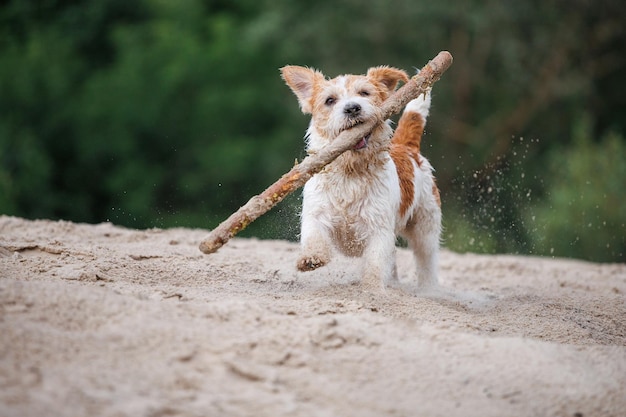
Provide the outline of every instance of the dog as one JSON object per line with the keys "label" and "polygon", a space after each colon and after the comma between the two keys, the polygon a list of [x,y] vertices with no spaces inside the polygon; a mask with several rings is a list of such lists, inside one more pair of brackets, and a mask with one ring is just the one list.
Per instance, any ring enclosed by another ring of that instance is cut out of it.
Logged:
{"label": "dog", "polygon": [[[417,266],[417,273],[408,284],[418,289],[436,285],[441,228],[441,203],[431,164],[420,152],[420,145],[431,102],[430,91],[407,104],[394,133],[390,121],[380,124],[358,142],[353,149],[346,151],[309,180],[304,186],[301,219],[301,251],[297,264],[299,271],[311,271],[328,264],[335,249],[349,257],[360,257],[364,258],[362,282],[365,288],[378,291],[388,286],[399,285],[395,259],[396,235],[403,237],[413,251]],[[281,68],[282,78],[295,95],[304,114],[311,114],[311,121],[305,136],[307,153],[313,154],[333,141],[340,133],[353,127],[372,117],[400,83],[409,81],[407,73],[400,69],[384,66],[370,68],[365,75],[342,75],[330,80],[317,70],[305,67],[289,65]]]}

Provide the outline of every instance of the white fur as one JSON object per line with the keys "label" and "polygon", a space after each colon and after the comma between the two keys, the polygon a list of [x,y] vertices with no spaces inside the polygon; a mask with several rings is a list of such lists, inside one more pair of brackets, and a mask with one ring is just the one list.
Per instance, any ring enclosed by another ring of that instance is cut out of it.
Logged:
{"label": "white fur", "polygon": [[[438,259],[441,231],[441,208],[432,191],[435,186],[434,170],[429,161],[420,154],[420,167],[414,162],[414,196],[412,204],[406,215],[399,219],[395,232],[405,238],[413,251],[417,266],[417,286],[422,287],[428,287],[438,284],[437,275]],[[426,123],[431,103],[430,89],[428,92],[409,102],[404,110],[405,113],[416,112],[420,114]]]}
{"label": "white fur", "polygon": [[437,284],[437,271],[441,229],[441,209],[433,194],[434,179],[432,166],[426,158],[421,157],[421,166],[414,165],[415,175],[415,193],[412,207],[408,210],[409,218],[399,225],[398,234],[405,238],[413,251],[417,267],[417,287],[429,287]]}
{"label": "white fur", "polygon": [[383,168],[377,172],[373,180],[337,176],[332,172],[322,172],[308,181],[304,188],[301,233],[302,257],[318,257],[326,263],[330,260],[333,249],[339,249],[347,256],[362,256],[365,260],[363,281],[367,286],[378,287],[384,282],[393,281],[395,266],[395,222],[400,202],[400,189],[393,161],[389,157]]}
{"label": "white fur", "polygon": [[428,116],[431,103],[431,95],[430,90],[426,93],[421,95],[417,98],[410,101],[405,108],[403,112],[416,112],[422,115],[425,120]]}

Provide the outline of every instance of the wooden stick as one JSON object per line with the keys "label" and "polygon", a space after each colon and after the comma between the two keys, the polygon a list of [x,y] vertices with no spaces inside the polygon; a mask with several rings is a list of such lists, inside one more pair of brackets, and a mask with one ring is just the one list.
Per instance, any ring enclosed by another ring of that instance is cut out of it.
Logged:
{"label": "wooden stick", "polygon": [[301,187],[314,175],[344,152],[354,147],[358,141],[372,131],[377,124],[382,123],[391,116],[398,113],[413,99],[426,92],[442,75],[451,66],[453,58],[448,51],[442,51],[405,84],[384,102],[377,117],[342,133],[330,144],[314,154],[307,157],[259,195],[252,197],[248,202],[211,232],[207,238],[201,242],[199,249],[206,254],[214,253],[231,238],[244,229],[252,222],[272,208],[289,194]]}

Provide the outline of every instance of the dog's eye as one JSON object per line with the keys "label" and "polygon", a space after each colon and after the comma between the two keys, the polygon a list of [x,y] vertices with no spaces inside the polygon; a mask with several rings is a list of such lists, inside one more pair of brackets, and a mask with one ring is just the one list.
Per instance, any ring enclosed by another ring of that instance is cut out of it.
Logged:
{"label": "dog's eye", "polygon": [[332,106],[336,102],[336,98],[332,96],[330,96],[325,100],[325,104],[328,106]]}
{"label": "dog's eye", "polygon": [[360,90],[358,94],[363,97],[366,97],[370,95],[369,91],[365,90]]}

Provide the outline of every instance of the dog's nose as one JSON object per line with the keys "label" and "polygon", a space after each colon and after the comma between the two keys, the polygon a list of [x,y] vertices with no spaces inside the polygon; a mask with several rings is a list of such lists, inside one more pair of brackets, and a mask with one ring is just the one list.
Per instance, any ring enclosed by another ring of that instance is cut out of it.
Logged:
{"label": "dog's nose", "polygon": [[345,114],[350,116],[354,116],[359,114],[361,110],[361,106],[359,104],[355,103],[348,103],[344,108],[344,112]]}

